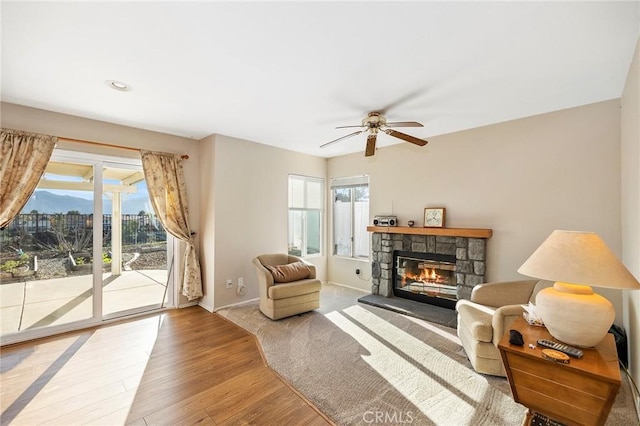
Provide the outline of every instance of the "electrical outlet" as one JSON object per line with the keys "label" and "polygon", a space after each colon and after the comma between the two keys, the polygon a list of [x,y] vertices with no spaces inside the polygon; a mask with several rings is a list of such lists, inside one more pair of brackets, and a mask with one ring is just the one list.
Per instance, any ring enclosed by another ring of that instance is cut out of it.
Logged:
{"label": "electrical outlet", "polygon": [[227,289],[232,288],[233,283],[232,279],[227,279],[226,282],[226,287]]}
{"label": "electrical outlet", "polygon": [[356,275],[360,275],[360,269],[356,269],[355,271]]}
{"label": "electrical outlet", "polygon": [[244,284],[243,277],[239,277],[238,280],[238,286],[243,286]]}

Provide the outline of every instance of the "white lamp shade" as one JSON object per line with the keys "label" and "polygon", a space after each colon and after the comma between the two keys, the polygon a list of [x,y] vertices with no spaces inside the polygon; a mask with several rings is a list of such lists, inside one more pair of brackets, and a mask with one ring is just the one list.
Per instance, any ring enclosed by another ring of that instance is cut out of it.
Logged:
{"label": "white lamp shade", "polygon": [[626,268],[598,235],[594,233],[556,230],[551,234],[518,270],[520,274],[552,281],[559,281],[574,284],[625,289],[640,289],[640,283]]}

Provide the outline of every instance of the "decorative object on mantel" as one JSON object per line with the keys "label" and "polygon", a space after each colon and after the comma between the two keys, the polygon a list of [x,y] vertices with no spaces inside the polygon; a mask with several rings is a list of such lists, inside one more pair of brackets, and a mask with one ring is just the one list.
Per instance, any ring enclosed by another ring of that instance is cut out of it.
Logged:
{"label": "decorative object on mantel", "polygon": [[442,207],[436,208],[425,208],[424,213],[424,227],[428,227],[445,228],[445,219],[446,209]]}
{"label": "decorative object on mantel", "polygon": [[413,227],[415,225],[415,221],[411,220],[408,221],[408,226],[411,227]]}
{"label": "decorative object on mantel", "polygon": [[375,215],[374,218],[373,222],[374,226],[396,226],[398,222],[397,217],[393,215]]}
{"label": "decorative object on mantel", "polygon": [[582,347],[597,346],[607,334],[615,317],[615,311],[612,304],[605,298],[593,292],[591,286],[625,289],[640,289],[640,284],[596,233],[555,230],[526,261],[517,271],[521,274],[541,279],[555,281],[554,286],[541,291],[536,297],[536,308],[549,332],[553,337],[567,344]]}

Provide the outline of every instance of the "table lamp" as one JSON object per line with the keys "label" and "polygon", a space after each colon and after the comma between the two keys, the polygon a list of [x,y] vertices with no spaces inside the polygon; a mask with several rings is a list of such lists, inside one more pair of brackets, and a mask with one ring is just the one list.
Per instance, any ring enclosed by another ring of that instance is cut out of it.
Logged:
{"label": "table lamp", "polygon": [[552,336],[564,343],[580,347],[591,347],[597,345],[605,337],[615,318],[615,311],[612,304],[605,298],[593,292],[591,286],[624,289],[640,289],[640,283],[618,259],[597,234],[589,232],[555,230],[524,263],[517,271],[521,274],[545,280],[555,281],[554,285],[539,292],[536,297],[536,310]]}

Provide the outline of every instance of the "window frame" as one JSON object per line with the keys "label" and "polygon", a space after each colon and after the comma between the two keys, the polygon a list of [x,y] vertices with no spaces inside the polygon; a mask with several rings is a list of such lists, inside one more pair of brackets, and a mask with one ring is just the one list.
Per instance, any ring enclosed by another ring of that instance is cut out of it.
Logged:
{"label": "window frame", "polygon": [[[325,179],[319,177],[294,174],[288,174],[288,193],[287,226],[287,254],[292,255],[289,245],[291,241],[292,234],[291,212],[302,212],[302,241],[300,249],[300,255],[294,254],[302,258],[311,258],[323,256],[324,249],[323,245],[325,193]],[[318,227],[318,253],[308,253],[308,212],[317,212],[319,220]],[[303,199],[304,207],[292,207],[292,180],[298,180],[303,181]],[[308,183],[320,183],[320,188],[318,201],[320,208],[312,208],[308,207]]]}
{"label": "window frame", "polygon": [[[367,235],[367,254],[362,256],[356,255],[356,210],[355,206],[356,200],[356,188],[365,188],[370,189],[369,175],[360,175],[351,177],[335,178],[331,179],[332,211],[332,256],[355,260],[368,261],[370,256],[370,252],[371,246],[366,229],[369,221],[370,212],[367,209],[367,220],[365,221],[365,227],[362,231]],[[350,189],[349,204],[350,202],[349,215],[350,224],[349,229],[350,233],[349,238],[349,255],[341,254],[337,254],[338,248],[336,242],[336,191],[338,189]]]}

